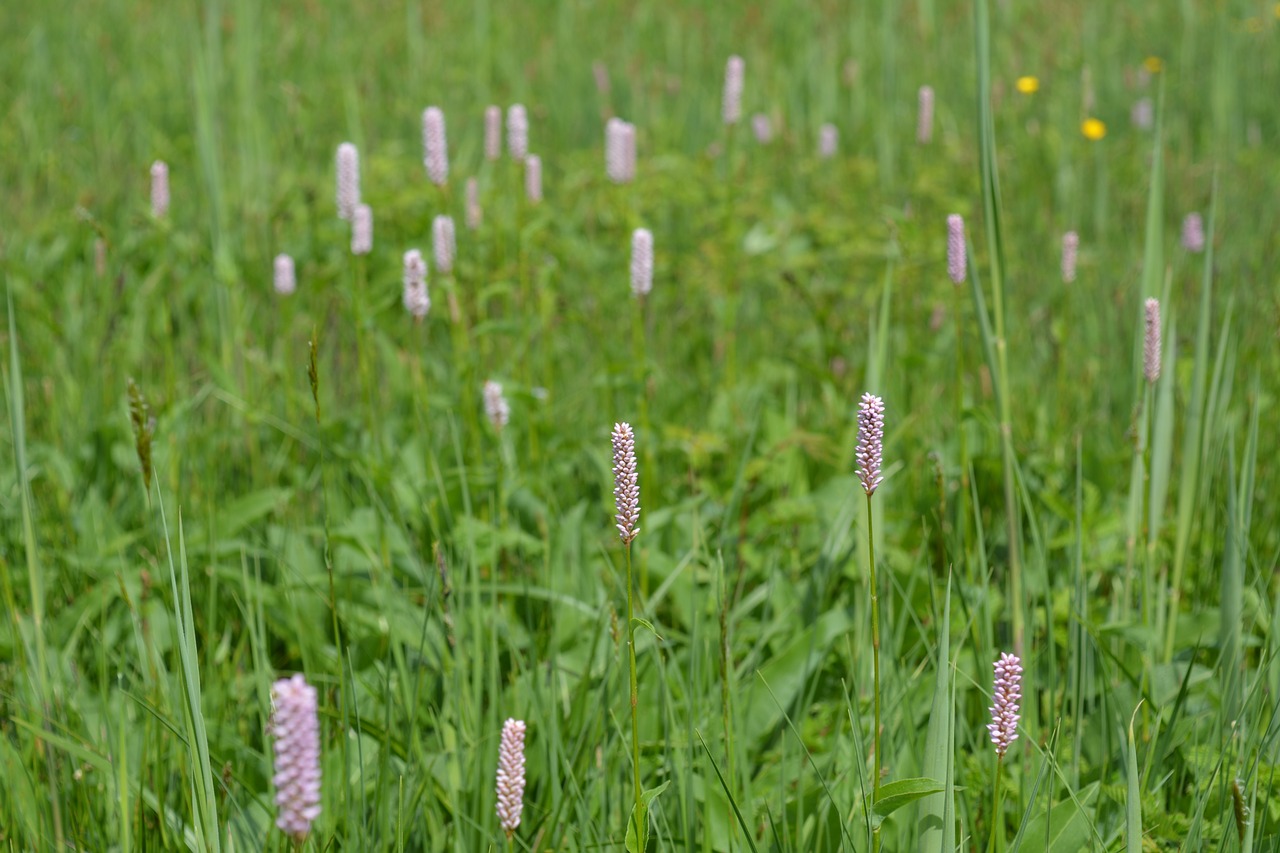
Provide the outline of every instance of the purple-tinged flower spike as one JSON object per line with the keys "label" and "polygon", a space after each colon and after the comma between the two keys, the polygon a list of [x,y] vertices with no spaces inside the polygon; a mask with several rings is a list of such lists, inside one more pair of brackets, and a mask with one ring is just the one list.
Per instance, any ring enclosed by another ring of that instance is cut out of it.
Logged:
{"label": "purple-tinged flower spike", "polygon": [[515,161],[523,161],[528,155],[528,119],[525,107],[519,103],[509,107],[507,115],[508,152]]}
{"label": "purple-tinged flower spike", "polygon": [[1144,357],[1144,376],[1147,382],[1154,384],[1159,378],[1161,371],[1161,328],[1160,305],[1158,299],[1150,298],[1145,301],[1144,310],[1145,314]]}
{"label": "purple-tinged flower spike", "polygon": [[991,707],[992,723],[987,726],[998,757],[1002,759],[1013,741],[1017,739],[1021,693],[1022,668],[1020,659],[1016,655],[1004,653],[994,664],[994,699]]}
{"label": "purple-tinged flower spike", "polygon": [[486,159],[493,161],[500,159],[502,143],[501,139],[502,133],[502,109],[494,104],[485,108],[484,119],[484,147]]}
{"label": "purple-tinged flower spike", "polygon": [[465,196],[466,212],[466,225],[471,230],[476,230],[481,226],[483,218],[483,212],[480,204],[478,182],[476,178],[472,177],[467,179]]}
{"label": "purple-tinged flower spike", "polygon": [[927,144],[931,142],[933,133],[934,102],[934,91],[931,86],[925,85],[919,88],[918,95],[918,107],[917,140],[919,144]]}
{"label": "purple-tinged flower spike", "polygon": [[505,398],[502,385],[496,381],[488,380],[483,387],[483,399],[485,414],[495,430],[500,431],[505,427],[509,420],[510,410],[509,405]]}
{"label": "purple-tinged flower spike", "polygon": [[347,141],[338,146],[336,157],[336,176],[337,182],[336,197],[338,217],[345,220],[352,220],[360,200],[359,156],[355,145]]}
{"label": "purple-tinged flower spike", "polygon": [[1186,251],[1194,253],[1202,252],[1205,247],[1205,237],[1202,219],[1199,213],[1190,213],[1184,218],[1182,230],[1182,246]]}
{"label": "purple-tinged flower spike", "polygon": [[625,121],[616,117],[610,117],[606,123],[605,132],[605,157],[606,175],[609,180],[615,184],[624,182],[623,176],[625,171],[622,134]]}
{"label": "purple-tinged flower spike", "polygon": [[443,275],[451,275],[456,253],[456,240],[454,223],[451,217],[444,215],[437,215],[433,221],[433,252],[437,271]]}
{"label": "purple-tinged flower spike", "polygon": [[1154,107],[1151,98],[1143,97],[1134,103],[1131,109],[1131,123],[1141,131],[1150,131],[1154,125]]}
{"label": "purple-tinged flower spike", "polygon": [[290,255],[282,253],[275,257],[273,265],[273,284],[275,292],[283,297],[295,293],[296,285],[295,263]]}
{"label": "purple-tinged flower spike", "polygon": [[448,160],[445,118],[441,109],[432,105],[424,111],[422,120],[424,163],[429,178],[434,185],[442,186],[447,183],[449,167]]}
{"label": "purple-tinged flower spike", "polygon": [[608,69],[605,63],[599,60],[595,60],[592,65],[592,70],[594,81],[599,95],[606,96],[611,92],[611,84]]}
{"label": "purple-tinged flower spike", "polygon": [[858,440],[856,452],[856,459],[858,467],[858,476],[867,495],[871,496],[884,479],[881,472],[883,452],[884,406],[881,398],[866,392],[861,399],[858,415]]}
{"label": "purple-tinged flower spike", "polygon": [[269,730],[275,740],[275,758],[273,784],[276,788],[277,826],[298,843],[305,839],[313,822],[320,815],[321,783],[319,726],[317,714],[317,694],[315,688],[307,684],[301,673],[275,682],[271,692],[273,708]]}
{"label": "purple-tinged flower spike", "polygon": [[525,158],[525,175],[526,195],[529,201],[536,203],[542,201],[542,172],[540,156],[531,154]]}
{"label": "purple-tinged flower spike", "polygon": [[420,321],[428,313],[431,303],[426,283],[426,264],[420,252],[414,248],[405,252],[403,258],[403,304],[407,311]]}
{"label": "purple-tinged flower spike", "polygon": [[1067,231],[1062,238],[1061,269],[1063,283],[1070,283],[1075,282],[1079,239],[1077,232],[1073,231]]}
{"label": "purple-tinged flower spike", "polygon": [[651,292],[653,271],[653,237],[651,231],[641,228],[634,231],[632,239],[630,273],[632,291],[638,297],[645,297]]}
{"label": "purple-tinged flower spike", "polygon": [[836,156],[838,145],[838,130],[832,123],[825,123],[820,127],[819,134],[819,156],[823,159],[829,159]]}
{"label": "purple-tinged flower spike", "polygon": [[358,255],[365,255],[371,252],[373,244],[373,215],[369,205],[361,203],[356,206],[352,219],[352,226],[351,249],[352,253]]}
{"label": "purple-tinged flower spike", "polygon": [[150,190],[150,199],[152,214],[156,219],[163,218],[167,215],[170,203],[169,176],[168,166],[164,161],[156,160],[150,168],[151,183]]}
{"label": "purple-tinged flower spike", "polygon": [[640,513],[638,479],[634,446],[634,434],[629,423],[616,423],[611,435],[613,450],[613,471],[615,483],[614,491],[616,506],[616,526],[624,545],[630,545],[640,531],[637,525]]}
{"label": "purple-tinged flower spike", "polygon": [[727,61],[724,82],[722,109],[723,122],[727,125],[734,125],[741,119],[741,101],[743,92],[745,64],[741,56],[733,55]]}
{"label": "purple-tinged flower spike", "polygon": [[967,268],[966,250],[963,218],[957,214],[952,214],[947,217],[947,264],[948,274],[953,283],[958,285],[965,281]]}
{"label": "purple-tinged flower spike", "polygon": [[765,145],[769,144],[773,138],[773,129],[771,119],[767,114],[761,113],[757,113],[752,116],[752,130],[758,144]]}
{"label": "purple-tinged flower spike", "polygon": [[504,724],[499,749],[499,757],[496,778],[496,809],[501,826],[510,839],[520,824],[523,807],[523,795],[525,784],[525,769],[524,746],[526,724],[521,720],[507,719]]}

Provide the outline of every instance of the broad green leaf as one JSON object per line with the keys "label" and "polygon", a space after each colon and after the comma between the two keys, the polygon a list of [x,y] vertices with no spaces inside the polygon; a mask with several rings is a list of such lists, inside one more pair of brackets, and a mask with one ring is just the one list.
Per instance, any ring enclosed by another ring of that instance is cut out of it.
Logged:
{"label": "broad green leaf", "polygon": [[[648,837],[648,822],[647,815],[651,802],[669,786],[669,781],[657,787],[646,790],[642,792],[639,804],[633,806],[632,814],[628,822],[625,840],[625,849],[631,853],[642,853],[646,849]],[[638,840],[635,833],[637,825],[640,831]]]}
{"label": "broad green leaf", "polygon": [[900,808],[923,797],[944,791],[944,785],[932,779],[924,778],[909,778],[889,783],[881,787],[872,810],[881,817],[885,817]]}
{"label": "broad green leaf", "polygon": [[1047,851],[1051,853],[1077,853],[1088,848],[1090,837],[1090,818],[1085,810],[1098,791],[1098,783],[1094,782],[1079,791],[1074,799],[1070,797],[1052,805],[1051,810],[1040,809],[1029,822],[1019,849],[1030,851]]}

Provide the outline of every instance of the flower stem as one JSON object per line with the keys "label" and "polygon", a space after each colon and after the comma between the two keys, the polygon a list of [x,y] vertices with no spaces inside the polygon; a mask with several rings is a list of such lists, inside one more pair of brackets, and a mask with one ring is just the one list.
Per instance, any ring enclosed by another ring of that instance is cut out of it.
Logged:
{"label": "flower stem", "polygon": [[632,740],[632,757],[635,806],[633,813],[635,835],[638,842],[642,840],[642,829],[639,823],[642,806],[642,791],[639,765],[638,704],[638,687],[635,642],[633,588],[631,544],[627,543],[625,548],[626,552],[627,633],[628,641],[630,700]]}
{"label": "flower stem", "polygon": [[[867,515],[868,555],[872,620],[874,725],[873,734],[873,804],[878,798],[880,786],[882,758],[881,753],[881,710],[880,687],[880,636],[878,590],[874,550],[874,533],[872,495],[867,494]],[[873,830],[873,850],[880,851],[880,828],[878,823]]]}

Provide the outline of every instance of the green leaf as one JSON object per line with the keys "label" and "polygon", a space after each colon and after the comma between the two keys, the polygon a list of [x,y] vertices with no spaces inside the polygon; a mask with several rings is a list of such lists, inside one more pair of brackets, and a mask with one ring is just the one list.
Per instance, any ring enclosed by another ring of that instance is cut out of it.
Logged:
{"label": "green leaf", "polygon": [[[642,792],[639,805],[633,807],[632,815],[628,822],[625,840],[625,849],[631,853],[643,853],[646,847],[648,838],[648,828],[647,815],[650,804],[658,796],[670,785],[669,781],[657,787]],[[640,838],[636,838],[636,826],[640,831]]]}
{"label": "green leaf", "polygon": [[[1127,783],[1126,828],[1126,850],[1130,853],[1142,853],[1142,828],[1140,782],[1133,724],[1133,717],[1131,717],[1127,737],[1127,763],[1126,767]],[[1134,717],[1138,714],[1135,708]]]}
{"label": "green leaf", "polygon": [[1076,853],[1089,848],[1090,836],[1090,819],[1085,810],[1098,791],[1099,785],[1095,782],[1079,790],[1074,798],[1070,797],[1053,805],[1051,809],[1041,810],[1028,823],[1019,849],[1031,851],[1047,851],[1051,853]]}
{"label": "green leaf", "polygon": [[923,797],[944,791],[944,785],[936,780],[920,777],[894,781],[881,787],[872,810],[881,817],[885,817],[900,808]]}

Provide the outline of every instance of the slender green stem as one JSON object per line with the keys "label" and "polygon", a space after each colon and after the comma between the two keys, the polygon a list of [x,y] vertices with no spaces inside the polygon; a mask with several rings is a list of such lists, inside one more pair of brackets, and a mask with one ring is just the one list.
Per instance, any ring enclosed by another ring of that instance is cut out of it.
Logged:
{"label": "slender green stem", "polygon": [[[881,779],[881,702],[880,679],[880,628],[877,579],[874,551],[874,533],[872,495],[867,493],[867,521],[869,574],[872,617],[874,726],[873,733],[873,803],[878,799]],[[873,830],[873,850],[880,851],[880,827],[878,823]]]}
{"label": "slender green stem", "polygon": [[632,568],[631,544],[627,543],[626,548],[627,624],[629,671],[633,777],[635,804],[633,819],[637,822],[634,828],[637,841],[643,837],[639,823],[642,807],[642,790],[639,764],[638,703],[638,687],[635,645],[633,585]]}
{"label": "slender green stem", "polygon": [[1003,762],[1002,756],[998,756],[994,784],[993,798],[994,802],[991,818],[992,822],[991,834],[989,844],[989,853],[994,853],[1003,848],[1003,839],[1002,835],[1003,823],[1000,816],[1001,806],[1001,789],[1000,780]]}

